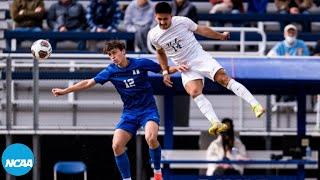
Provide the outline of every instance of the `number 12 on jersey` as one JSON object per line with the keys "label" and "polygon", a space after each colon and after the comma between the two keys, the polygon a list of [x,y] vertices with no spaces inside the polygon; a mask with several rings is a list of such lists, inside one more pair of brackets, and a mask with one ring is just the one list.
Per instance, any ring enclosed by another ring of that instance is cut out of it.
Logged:
{"label": "number 12 on jersey", "polygon": [[130,88],[135,86],[134,81],[134,79],[130,78],[131,79],[123,80],[123,81],[125,84],[126,88]]}

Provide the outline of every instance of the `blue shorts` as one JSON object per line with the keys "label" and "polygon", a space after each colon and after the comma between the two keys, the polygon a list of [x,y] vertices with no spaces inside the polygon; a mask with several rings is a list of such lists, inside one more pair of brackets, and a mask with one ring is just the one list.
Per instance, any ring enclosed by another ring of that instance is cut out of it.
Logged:
{"label": "blue shorts", "polygon": [[148,121],[153,121],[157,123],[159,126],[160,122],[160,119],[159,114],[157,108],[151,108],[141,111],[124,111],[122,115],[121,116],[120,120],[116,126],[116,129],[122,129],[132,134],[132,135],[136,135],[137,130],[141,127],[144,127]]}

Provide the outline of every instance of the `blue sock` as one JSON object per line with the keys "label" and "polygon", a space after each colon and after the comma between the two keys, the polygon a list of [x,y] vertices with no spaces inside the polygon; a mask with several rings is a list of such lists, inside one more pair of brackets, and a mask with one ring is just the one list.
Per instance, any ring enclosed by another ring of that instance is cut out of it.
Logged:
{"label": "blue sock", "polygon": [[128,157],[126,152],[124,152],[124,153],[118,156],[115,156],[116,163],[121,175],[123,179],[128,178],[132,177],[131,176],[130,171],[130,165]]}
{"label": "blue sock", "polygon": [[152,162],[154,166],[154,170],[160,170],[161,153],[161,148],[160,144],[157,148],[153,149],[150,149],[149,147],[149,154]]}

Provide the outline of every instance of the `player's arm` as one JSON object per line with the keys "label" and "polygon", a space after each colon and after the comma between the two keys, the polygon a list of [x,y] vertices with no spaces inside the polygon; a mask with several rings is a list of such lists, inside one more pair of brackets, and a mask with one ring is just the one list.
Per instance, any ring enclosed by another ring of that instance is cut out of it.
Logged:
{"label": "player's arm", "polygon": [[[150,71],[155,73],[159,73],[164,74],[160,65],[157,63],[149,59],[143,59],[143,65],[142,65],[145,70]],[[172,74],[178,71],[182,72],[188,70],[188,67],[185,65],[182,65],[178,66],[168,66],[168,73],[171,74]]]}
{"label": "player's arm", "polygon": [[157,49],[156,52],[156,56],[158,60],[160,65],[163,72],[166,71],[167,71],[168,74],[168,59],[164,50],[161,48],[162,49]]}
{"label": "player's arm", "polygon": [[168,73],[171,74],[176,73],[178,71],[177,66],[169,66],[168,69]]}
{"label": "player's arm", "polygon": [[162,49],[157,49],[156,52],[156,56],[158,60],[162,70],[163,77],[163,81],[166,86],[171,87],[172,87],[173,82],[171,81],[169,73],[168,60],[168,59],[165,53],[164,49],[160,48]]}
{"label": "player's arm", "polygon": [[54,96],[59,96],[64,95],[69,93],[83,90],[88,89],[94,86],[96,83],[94,79],[85,79],[87,80],[83,80],[75,84],[64,89],[56,88],[54,88],[53,87],[52,92]]}
{"label": "player's arm", "polygon": [[213,30],[209,27],[200,25],[198,25],[196,30],[195,33],[196,33],[203,36],[213,39],[224,40],[226,40],[230,38],[230,34],[231,33],[227,32],[220,33]]}
{"label": "player's arm", "polygon": [[179,71],[180,72],[185,72],[189,70],[188,66],[186,65],[181,65],[177,66],[169,66],[168,70],[169,74],[171,74],[175,73]]}

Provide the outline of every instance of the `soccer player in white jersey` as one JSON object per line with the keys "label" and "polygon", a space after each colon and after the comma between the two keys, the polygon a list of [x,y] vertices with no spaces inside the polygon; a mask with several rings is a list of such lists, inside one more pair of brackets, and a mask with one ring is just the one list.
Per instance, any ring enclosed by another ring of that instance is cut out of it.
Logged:
{"label": "soccer player in white jersey", "polygon": [[229,32],[220,33],[214,31],[209,27],[198,25],[188,18],[186,17],[172,16],[171,12],[172,10],[169,4],[165,2],[156,3],[155,10],[155,18],[158,23],[158,25],[151,29],[148,35],[148,38],[155,47],[157,52],[156,55],[163,71],[163,81],[167,86],[172,87],[172,83],[168,70],[168,56],[177,66],[182,66],[181,73],[182,82],[187,93],[192,97],[202,113],[212,124],[208,131],[210,134],[217,135],[228,129],[228,125],[222,124],[214,111],[210,102],[202,93],[204,85],[204,76],[218,83],[232,91],[238,96],[242,98],[251,105],[255,114],[258,118],[262,116],[265,111],[261,105],[245,87],[241,84],[228,76],[223,68],[210,54],[206,52],[195,38],[194,33],[196,33],[209,38],[223,40],[227,40],[230,36]]}

